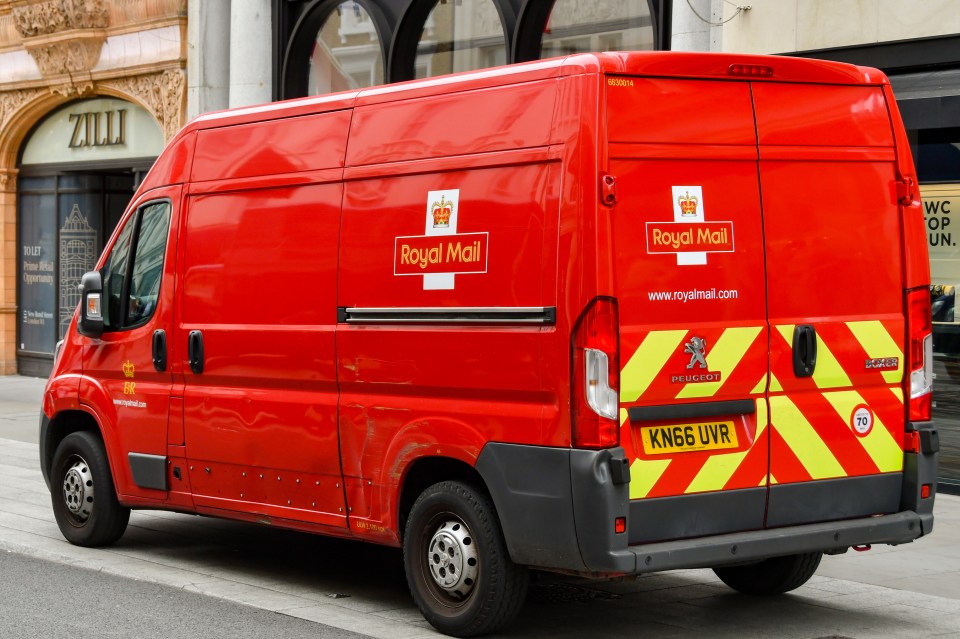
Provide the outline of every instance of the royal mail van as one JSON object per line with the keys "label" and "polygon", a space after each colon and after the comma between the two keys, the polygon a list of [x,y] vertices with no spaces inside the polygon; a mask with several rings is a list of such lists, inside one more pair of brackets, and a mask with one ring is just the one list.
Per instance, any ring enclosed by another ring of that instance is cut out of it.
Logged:
{"label": "royal mail van", "polygon": [[58,523],[68,541],[85,546],[109,545],[123,534],[130,508],[167,509],[256,522],[402,547],[410,590],[425,617],[444,633],[465,636],[489,632],[510,621],[523,603],[530,568],[603,578],[691,567],[712,567],[724,582],[744,593],[777,595],[810,579],[824,553],[914,540],[932,531],[938,440],[931,418],[931,313],[926,240],[910,148],[887,79],[875,69],[791,58],[669,53],[607,53],[575,56],[205,115],[177,134],[142,184],[94,271],[83,276],[81,305],[59,351],[43,402],[40,455]]}

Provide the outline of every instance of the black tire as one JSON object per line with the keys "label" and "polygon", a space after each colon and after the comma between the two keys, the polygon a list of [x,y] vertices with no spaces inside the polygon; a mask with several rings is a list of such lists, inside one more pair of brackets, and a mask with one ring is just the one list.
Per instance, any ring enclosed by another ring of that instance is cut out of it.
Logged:
{"label": "black tire", "polygon": [[424,617],[440,632],[459,637],[477,636],[502,628],[516,617],[524,602],[529,581],[528,568],[513,563],[508,554],[495,510],[489,496],[471,486],[457,481],[445,481],[432,486],[422,493],[412,507],[405,528],[403,551],[406,576],[411,593]]}
{"label": "black tire", "polygon": [[714,568],[714,572],[726,585],[739,592],[750,595],[766,596],[782,594],[793,590],[803,585],[814,575],[821,561],[822,553],[814,552],[773,558],[747,565]]}
{"label": "black tire", "polygon": [[101,439],[93,433],[83,431],[73,433],[64,438],[54,454],[51,476],[51,493],[53,509],[59,527],[66,540],[75,545],[89,547],[105,546],[114,543],[123,535],[129,520],[130,510],[118,503],[106,453]]}

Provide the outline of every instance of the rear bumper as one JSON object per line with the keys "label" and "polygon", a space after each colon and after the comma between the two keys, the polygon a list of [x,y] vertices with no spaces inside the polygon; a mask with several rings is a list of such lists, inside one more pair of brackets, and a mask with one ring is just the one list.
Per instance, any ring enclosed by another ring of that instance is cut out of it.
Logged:
{"label": "rear bumper", "polygon": [[[936,451],[905,455],[904,475],[880,475],[892,509],[899,511],[875,516],[870,510],[840,518],[836,515],[770,528],[719,529],[717,533],[690,538],[630,544],[630,530],[651,525],[650,521],[633,521],[641,512],[631,507],[629,496],[629,472],[624,472],[626,459],[622,448],[593,451],[489,443],[484,448],[476,465],[493,498],[511,557],[517,563],[542,568],[596,576],[634,574],[682,568],[710,567],[807,552],[839,552],[856,545],[906,543],[932,531],[933,522],[933,496],[920,498],[920,485],[936,482]],[[676,497],[674,516],[680,519],[690,516],[690,507],[699,505],[685,497]],[[627,533],[615,533],[614,521],[621,516],[627,519]],[[667,529],[672,515],[665,509],[659,509],[653,525],[662,519]],[[931,425],[910,425],[919,429]]]}

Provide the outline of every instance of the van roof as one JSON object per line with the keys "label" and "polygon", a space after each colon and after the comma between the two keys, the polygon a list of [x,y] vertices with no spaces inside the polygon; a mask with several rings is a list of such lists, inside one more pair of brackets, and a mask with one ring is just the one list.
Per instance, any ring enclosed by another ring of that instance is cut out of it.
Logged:
{"label": "van roof", "polygon": [[879,85],[889,82],[879,70],[837,62],[776,56],[687,52],[611,52],[576,54],[564,57],[515,64],[312,97],[301,98],[204,114],[191,121],[173,138],[144,181],[137,193],[165,184],[181,183],[190,172],[193,146],[193,132],[204,130],[343,110],[377,104],[568,76],[600,73],[649,76],[729,79],[734,78],[766,82]]}
{"label": "van roof", "polygon": [[768,77],[750,77],[755,80],[839,84],[882,84],[887,82],[886,77],[876,69],[835,62],[779,56],[682,52],[611,52],[607,53],[588,53],[464,72],[313,97],[300,98],[203,114],[185,126],[184,131],[210,128],[331,111],[366,105],[479,88],[492,87],[564,76],[599,73],[670,77],[732,78],[732,66],[770,68],[773,74]]}

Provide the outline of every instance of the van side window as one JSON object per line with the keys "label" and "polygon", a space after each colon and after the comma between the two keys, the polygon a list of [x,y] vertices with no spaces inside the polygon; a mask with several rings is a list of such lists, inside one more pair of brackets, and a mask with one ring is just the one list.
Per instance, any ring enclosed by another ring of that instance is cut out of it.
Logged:
{"label": "van side window", "polygon": [[123,330],[141,325],[151,317],[156,307],[159,294],[170,215],[170,202],[162,201],[143,205],[135,215],[128,220],[111,252],[103,273],[103,285],[106,298],[104,312],[105,329],[111,331]]}

